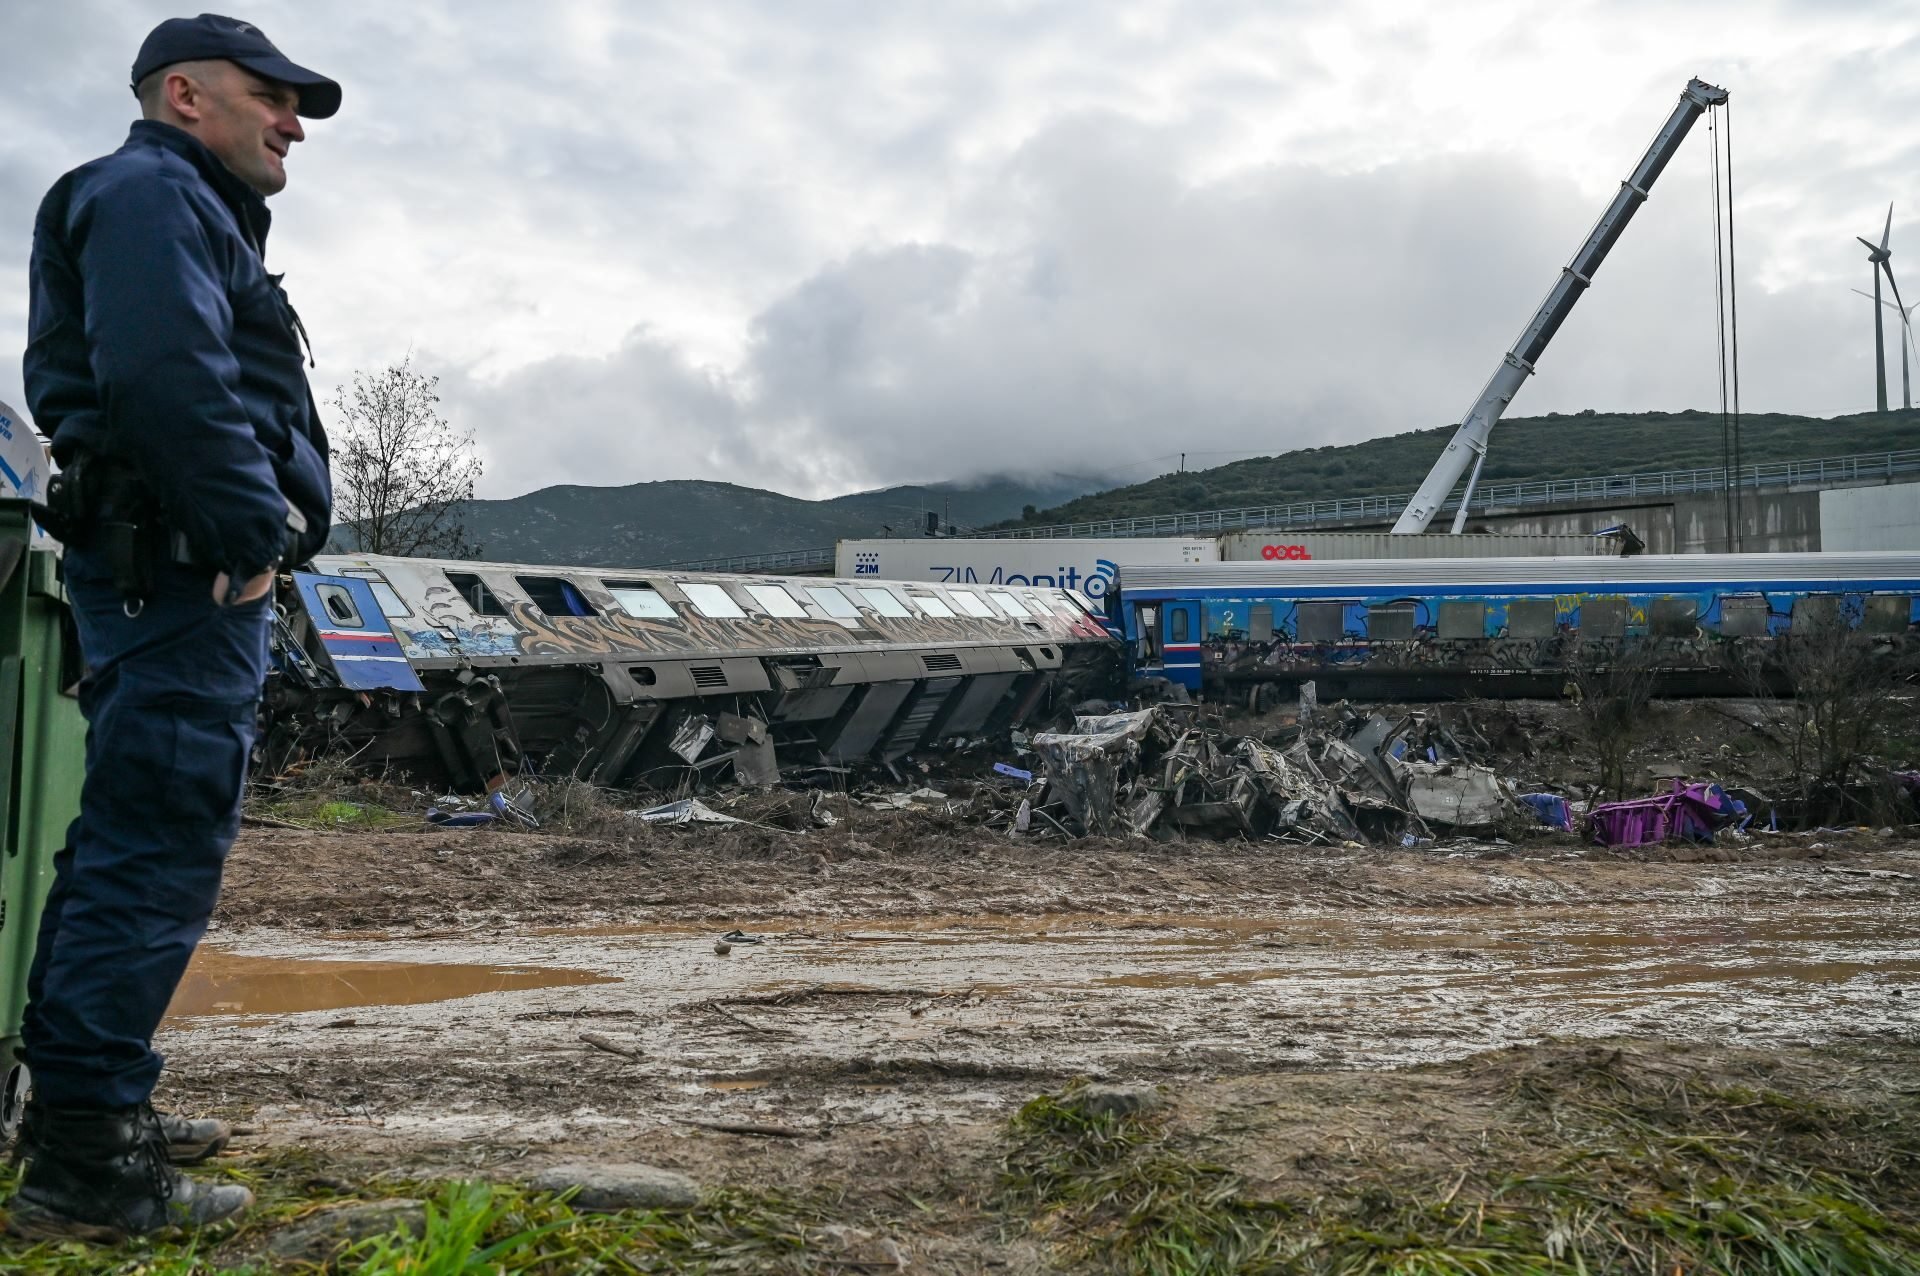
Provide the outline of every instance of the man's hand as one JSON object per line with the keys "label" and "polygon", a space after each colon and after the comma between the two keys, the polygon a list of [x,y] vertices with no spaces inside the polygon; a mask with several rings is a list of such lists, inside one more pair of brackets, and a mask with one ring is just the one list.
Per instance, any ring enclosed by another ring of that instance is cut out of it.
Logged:
{"label": "man's hand", "polygon": [[[267,594],[272,587],[274,572],[268,569],[247,581],[234,601],[236,605],[253,601]],[[220,572],[215,577],[212,588],[212,596],[217,605],[226,606],[231,580],[226,572]]]}

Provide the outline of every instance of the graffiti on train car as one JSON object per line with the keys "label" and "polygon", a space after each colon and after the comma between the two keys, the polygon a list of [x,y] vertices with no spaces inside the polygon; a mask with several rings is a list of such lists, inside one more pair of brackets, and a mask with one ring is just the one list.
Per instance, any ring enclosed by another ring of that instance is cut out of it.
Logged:
{"label": "graffiti on train car", "polygon": [[527,600],[502,600],[506,616],[475,616],[467,599],[450,585],[427,584],[420,609],[424,626],[399,617],[392,621],[409,659],[441,659],[614,655],[638,657],[692,655],[722,651],[762,652],[786,650],[857,649],[879,643],[963,644],[1023,639],[1036,642],[1106,638],[1105,630],[1063,599],[1050,604],[1032,595],[1025,602],[1032,614],[1023,621],[998,618],[943,617],[919,613],[895,618],[862,607],[857,619],[839,620],[817,616],[788,617],[753,611],[738,619],[712,619],[680,601],[672,618],[635,616],[587,581],[579,587],[598,609],[595,615],[553,615]]}

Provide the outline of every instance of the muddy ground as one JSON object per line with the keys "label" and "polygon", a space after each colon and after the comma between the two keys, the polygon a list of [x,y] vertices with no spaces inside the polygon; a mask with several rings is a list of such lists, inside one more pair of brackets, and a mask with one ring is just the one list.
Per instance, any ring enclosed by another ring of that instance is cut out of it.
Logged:
{"label": "muddy ground", "polygon": [[[467,1174],[512,1181],[560,1160],[638,1160],[685,1171],[706,1186],[805,1198],[821,1217],[890,1240],[915,1270],[969,1272],[1112,1264],[1009,1202],[1010,1182],[1028,1182],[1012,1120],[1025,1102],[1087,1080],[1151,1088],[1168,1101],[1154,1136],[1232,1177],[1244,1192],[1317,1201],[1411,1174],[1453,1183],[1437,1209],[1495,1194],[1503,1164],[1558,1163],[1554,1086],[1599,1078],[1620,1094],[1791,1094],[1854,1114],[1898,1110],[1910,1130],[1920,1066],[1920,829],[1851,828],[1612,852],[1545,830],[1518,842],[1451,838],[1421,849],[1014,839],[941,811],[876,812],[840,796],[831,828],[643,827],[605,814],[573,833],[418,828],[323,832],[251,823],[235,848],[216,925],[160,1036],[170,1062],[161,1100],[242,1120],[241,1159],[301,1153],[334,1185]],[[1912,1224],[1914,1149],[1875,1148],[1887,1216]],[[1552,765],[1554,741],[1535,729],[1520,765]],[[878,1270],[841,1250],[818,1270]],[[1701,734],[1701,756],[1747,756]],[[1683,750],[1683,739],[1656,744],[1653,763]]]}

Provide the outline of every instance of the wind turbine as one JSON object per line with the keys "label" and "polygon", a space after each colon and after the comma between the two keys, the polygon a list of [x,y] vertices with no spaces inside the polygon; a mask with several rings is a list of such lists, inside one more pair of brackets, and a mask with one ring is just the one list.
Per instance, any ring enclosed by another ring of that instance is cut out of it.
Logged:
{"label": "wind turbine", "polygon": [[1888,411],[1884,353],[1883,318],[1881,311],[1880,275],[1883,271],[1893,291],[1898,308],[1904,316],[1906,310],[1890,267],[1890,227],[1893,204],[1890,203],[1881,243],[1877,246],[1863,237],[1855,237],[1868,249],[1870,266],[1873,274],[1873,297],[1876,303],[1875,314],[1875,344],[1877,401],[1878,411],[1882,413]]}
{"label": "wind turbine", "polygon": [[[1903,407],[1910,410],[1912,408],[1908,352],[1910,347],[1915,347],[1915,342],[1912,331],[1911,320],[1914,311],[1920,308],[1920,301],[1915,306],[1905,308],[1901,313],[1904,340],[1901,346]],[[1859,289],[1855,288],[1850,290],[1863,297],[1874,301],[1873,295]],[[1881,300],[1877,304],[1889,308],[1895,308],[1894,303]],[[1916,353],[1920,353],[1920,347],[1916,347]]]}

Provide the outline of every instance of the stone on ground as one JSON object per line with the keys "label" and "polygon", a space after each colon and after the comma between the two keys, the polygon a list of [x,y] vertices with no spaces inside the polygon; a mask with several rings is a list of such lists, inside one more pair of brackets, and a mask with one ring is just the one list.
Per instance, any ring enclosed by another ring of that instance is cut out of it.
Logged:
{"label": "stone on ground", "polygon": [[529,1187],[558,1194],[578,1187],[572,1206],[582,1212],[606,1212],[627,1209],[669,1210],[690,1208],[698,1202],[698,1187],[691,1178],[679,1172],[638,1163],[571,1163],[549,1167],[530,1178]]}
{"label": "stone on ground", "polygon": [[1086,1086],[1068,1097],[1070,1105],[1086,1117],[1095,1118],[1105,1116],[1130,1116],[1154,1110],[1164,1105],[1165,1098],[1154,1087],[1096,1084]]}
{"label": "stone on ground", "polygon": [[403,1231],[414,1238],[425,1234],[426,1218],[422,1201],[402,1198],[369,1202],[358,1202],[328,1207],[299,1219],[276,1232],[266,1248],[276,1258],[309,1263],[325,1263],[346,1247],[372,1237]]}

